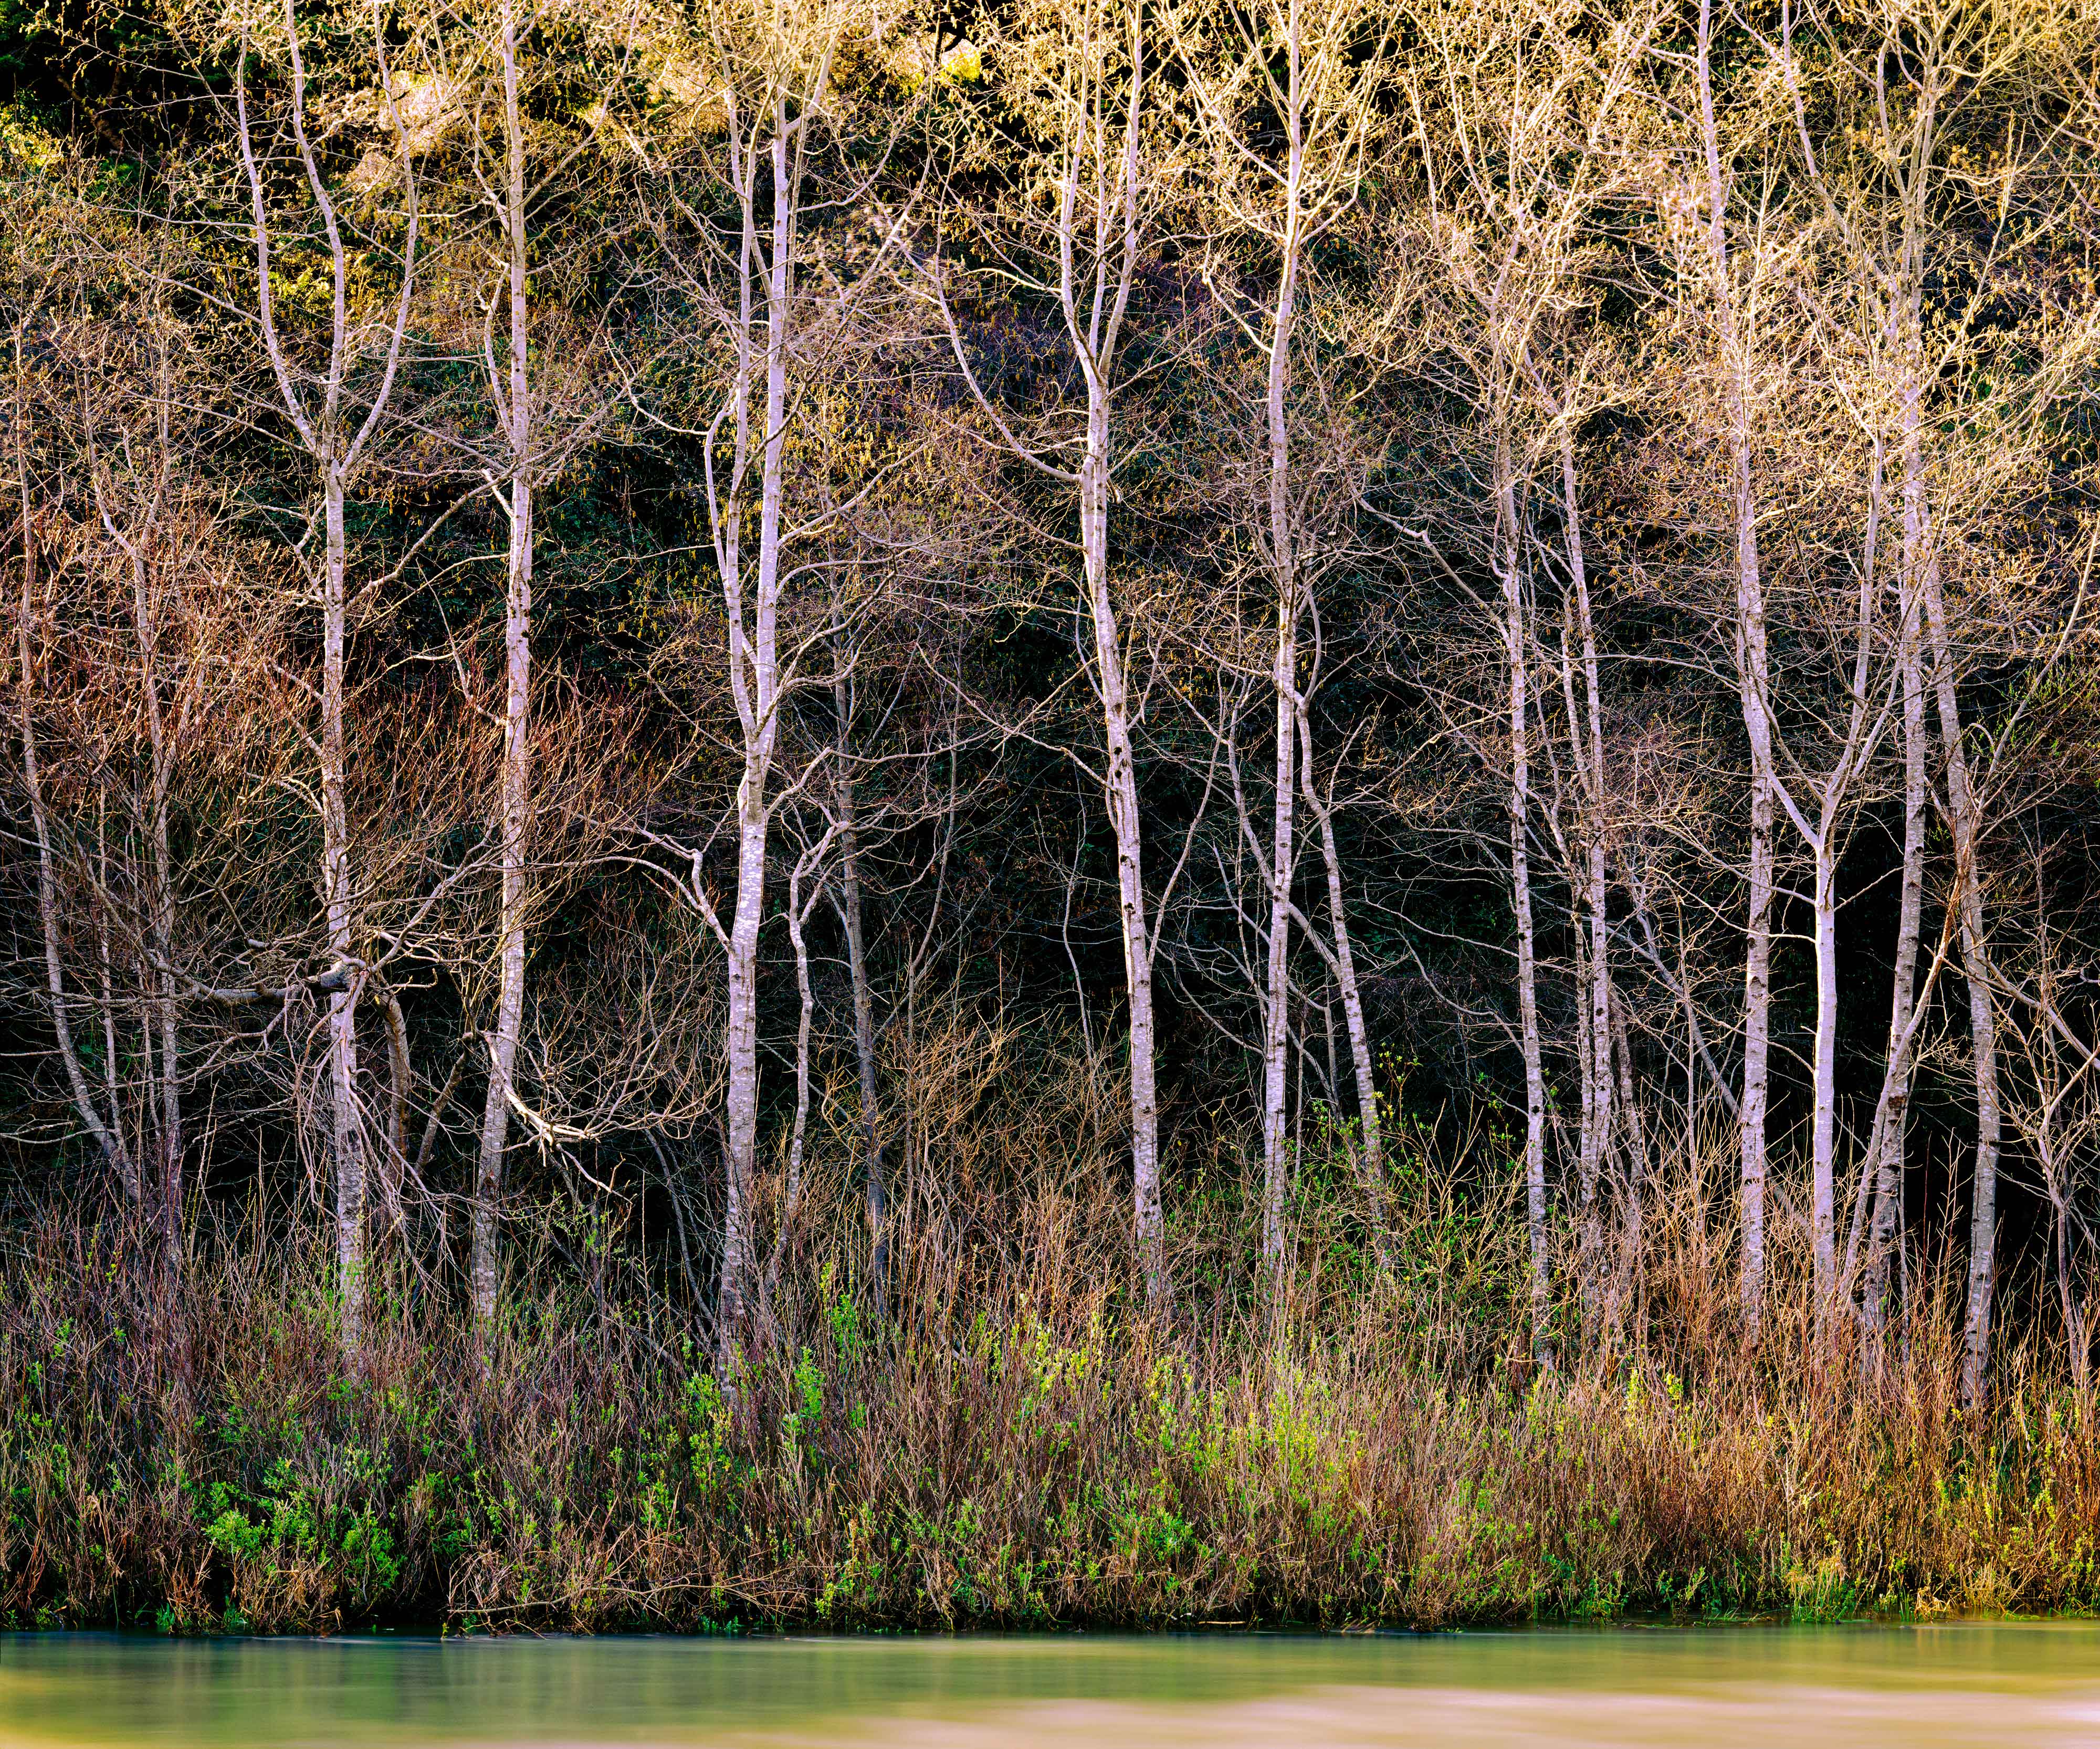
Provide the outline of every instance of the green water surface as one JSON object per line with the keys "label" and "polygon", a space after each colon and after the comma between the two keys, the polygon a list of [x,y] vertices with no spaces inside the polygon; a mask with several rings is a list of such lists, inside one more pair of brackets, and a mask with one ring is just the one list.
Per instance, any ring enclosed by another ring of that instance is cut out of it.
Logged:
{"label": "green water surface", "polygon": [[1658,1745],[1931,1749],[1957,1745],[2100,1745],[2100,1626],[1996,1623],[1907,1627],[1668,1628],[1351,1637],[1276,1636],[690,1640],[665,1638],[174,1641],[94,1634],[0,1636],[0,1742],[135,1745],[768,1744],[922,1745],[932,1749],[1109,1749],[1116,1745]]}

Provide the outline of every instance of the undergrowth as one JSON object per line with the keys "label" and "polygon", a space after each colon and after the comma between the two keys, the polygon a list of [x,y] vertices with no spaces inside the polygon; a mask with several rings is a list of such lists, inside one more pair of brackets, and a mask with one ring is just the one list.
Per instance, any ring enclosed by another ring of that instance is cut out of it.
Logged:
{"label": "undergrowth", "polygon": [[1736,1335],[1720,1239],[1655,1221],[1639,1294],[1570,1296],[1551,1367],[1537,1367],[1520,1318],[1515,1251],[1479,1235],[1468,1261],[1329,1281],[1279,1314],[1181,1304],[1165,1320],[1135,1315],[1122,1289],[1077,1293],[1019,1270],[901,1283],[897,1318],[876,1317],[836,1261],[796,1272],[761,1328],[720,1365],[699,1325],[595,1288],[513,1295],[484,1336],[410,1274],[377,1281],[367,1345],[346,1362],[319,1266],[295,1242],[216,1245],[172,1292],[136,1282],[107,1230],[47,1220],[0,1263],[0,1610],[13,1626],[155,1626],[172,1632],[329,1630],[374,1623],[601,1630],[1232,1623],[1443,1624],[1628,1614],[1830,1619],[1864,1612],[2083,1611],[2100,1605],[2100,1434],[2093,1404],[2029,1349],[2006,1351],[1987,1411],[1957,1407],[1952,1307],[1927,1288],[1877,1362],[1784,1299],[1754,1349]]}

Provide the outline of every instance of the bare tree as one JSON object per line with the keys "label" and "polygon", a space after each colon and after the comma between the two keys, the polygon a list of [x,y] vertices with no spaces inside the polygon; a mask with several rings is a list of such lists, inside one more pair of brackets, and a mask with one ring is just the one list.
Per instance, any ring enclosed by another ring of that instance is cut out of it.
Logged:
{"label": "bare tree", "polygon": [[1076,494],[1085,607],[1092,635],[1082,642],[1083,665],[1101,706],[1105,764],[1099,774],[1114,839],[1130,1032],[1129,1060],[1135,1250],[1152,1305],[1163,1306],[1168,1293],[1162,1210],[1154,992],[1155,909],[1147,894],[1143,865],[1145,837],[1133,728],[1137,707],[1111,563],[1110,508],[1117,457],[1116,402],[1128,376],[1124,352],[1131,304],[1166,183],[1165,166],[1153,154],[1160,124],[1147,64],[1148,37],[1143,0],[1034,0],[1019,10],[1015,36],[999,45],[1009,64],[1013,98],[1044,139],[1050,212],[1031,205],[1014,215],[1016,236],[1001,264],[1001,277],[1052,304],[1084,392],[1076,430],[1060,441],[1027,441],[986,389],[946,285],[953,267],[937,259],[925,275],[963,378],[1003,450]]}
{"label": "bare tree", "polygon": [[[1232,312],[1267,358],[1263,408],[1267,440],[1264,552],[1273,579],[1273,634],[1269,678],[1274,716],[1273,816],[1267,844],[1252,846],[1267,889],[1266,967],[1261,1046],[1264,1254],[1273,1294],[1280,1298],[1285,1262],[1286,1124],[1296,808],[1301,791],[1315,803],[1330,887],[1333,965],[1340,986],[1357,1080],[1364,1173],[1380,1257],[1386,1256],[1382,1140],[1370,1044],[1348,935],[1330,809],[1318,808],[1306,698],[1315,682],[1301,675],[1300,636],[1315,565],[1317,532],[1305,526],[1304,464],[1293,472],[1294,366],[1307,250],[1351,210],[1376,113],[1375,93],[1387,76],[1385,46],[1362,52],[1369,16],[1357,0],[1278,0],[1255,11],[1228,6],[1180,25],[1181,55],[1198,97],[1198,114],[1216,159],[1219,197],[1237,232],[1257,236],[1274,254],[1273,286],[1251,319],[1240,312],[1237,288],[1226,291]],[[1281,125],[1280,149],[1269,151],[1263,137],[1273,115]],[[1297,770],[1302,743],[1307,769]]]}
{"label": "bare tree", "polygon": [[[722,228],[668,176],[663,185],[668,251],[729,365],[700,438],[709,551],[719,585],[727,643],[726,684],[738,727],[734,897],[725,923],[708,893],[702,847],[673,846],[688,863],[681,890],[706,917],[726,956],[725,1129],[726,1181],[717,1329],[726,1353],[741,1332],[753,1286],[752,1208],[759,1113],[758,955],[772,824],[780,802],[818,777],[822,760],[783,780],[776,770],[784,700],[813,680],[804,658],[824,633],[820,615],[782,647],[783,601],[800,572],[796,553],[835,523],[840,506],[823,503],[799,524],[793,518],[791,447],[805,385],[819,378],[857,302],[888,268],[902,220],[889,221],[849,278],[840,278],[805,230],[805,212],[849,213],[876,173],[855,167],[848,187],[818,194],[815,166],[838,121],[833,66],[853,43],[879,37],[885,20],[843,3],[783,9],[767,0],[730,0],[708,12],[702,44],[724,124],[711,179],[734,220]],[[645,415],[668,431],[674,422],[644,408]]]}

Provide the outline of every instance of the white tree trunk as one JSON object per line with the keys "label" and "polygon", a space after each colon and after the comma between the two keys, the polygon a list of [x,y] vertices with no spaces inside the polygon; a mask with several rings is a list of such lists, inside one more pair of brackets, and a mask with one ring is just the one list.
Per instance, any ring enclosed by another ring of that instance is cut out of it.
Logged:
{"label": "white tree trunk", "polygon": [[1544,1146],[1546,1107],[1537,1000],[1534,922],[1529,860],[1529,639],[1517,547],[1518,529],[1514,492],[1505,463],[1499,501],[1502,527],[1498,565],[1505,614],[1504,634],[1511,748],[1510,833],[1512,901],[1517,933],[1520,1042],[1526,1094],[1524,1159],[1528,1226],[1532,1268],[1532,1314],[1533,1354],[1541,1365],[1549,1364],[1550,1275]]}
{"label": "white tree trunk", "polygon": [[1747,338],[1740,332],[1727,246],[1727,180],[1723,168],[1710,73],[1712,0],[1701,0],[1696,64],[1708,184],[1708,251],[1722,366],[1727,382],[1736,573],[1735,651],[1750,764],[1743,1086],[1739,1106],[1742,1304],[1745,1328],[1754,1336],[1761,1323],[1765,1265],[1766,1120],[1768,1099],[1771,909],[1774,895],[1774,784],[1764,601],[1756,532]]}
{"label": "white tree trunk", "polygon": [[1281,1304],[1286,1266],[1286,1204],[1289,1170],[1285,1141],[1290,991],[1289,939],[1295,859],[1294,806],[1298,787],[1294,760],[1298,738],[1297,642],[1300,607],[1300,576],[1290,507],[1290,451],[1287,395],[1299,250],[1298,208],[1303,150],[1301,118],[1296,105],[1298,46],[1294,34],[1287,46],[1290,69],[1285,121],[1290,138],[1285,185],[1286,212],[1268,364],[1266,403],[1269,453],[1268,502],[1270,555],[1276,586],[1276,636],[1272,676],[1275,720],[1273,822],[1268,859],[1269,914],[1263,1054],[1264,1250],[1272,1302]]}
{"label": "white tree trunk", "polygon": [[[732,544],[724,572],[735,690],[744,739],[743,767],[737,796],[737,865],[735,909],[726,941],[726,1200],[717,1312],[719,1345],[726,1357],[740,1334],[747,1313],[753,1262],[750,1202],[756,1177],[759,1074],[757,1043],[757,947],[763,911],[772,806],[768,788],[777,736],[779,681],[777,628],[785,456],[795,202],[776,197],[763,289],[765,327],[764,409],[760,451],[759,541],[747,622],[742,577]],[[791,189],[791,124],[782,98],[772,110],[769,145],[774,190]],[[746,261],[757,258],[748,239]]]}
{"label": "white tree trunk", "polygon": [[[323,837],[320,873],[331,970],[347,969],[355,958],[352,881],[346,801],[344,714],[346,623],[342,468],[331,461],[324,472],[324,665],[321,706],[320,770]],[[363,1127],[357,1093],[356,979],[328,995],[327,1028],[331,1133],[335,1172],[335,1220],[342,1341],[352,1354],[361,1348],[366,1289],[365,1165]]]}
{"label": "white tree trunk", "polygon": [[1079,496],[1081,543],[1092,624],[1096,678],[1102,707],[1106,754],[1105,801],[1116,845],[1118,903],[1129,1005],[1129,1052],[1135,1247],[1150,1306],[1162,1309],[1167,1292],[1160,1188],[1153,1001],[1153,954],[1142,872],[1142,824],[1136,785],[1130,707],[1118,628],[1108,573],[1108,399],[1096,378],[1090,397],[1088,450],[1082,467]]}
{"label": "white tree trunk", "polygon": [[[305,128],[305,74],[292,0],[286,0],[285,18],[293,83],[289,117],[306,181],[327,240],[332,296],[326,369],[311,399],[299,386],[276,320],[267,197],[254,149],[243,77],[235,81],[238,144],[250,196],[258,312],[265,352],[288,416],[314,468],[323,497],[324,554],[322,573],[323,669],[320,708],[321,890],[332,983],[325,1020],[342,1343],[353,1357],[361,1346],[365,1287],[365,1168],[356,1084],[355,921],[346,785],[344,716],[346,612],[344,497],[346,481],[388,403],[395,384],[413,289],[419,222],[414,169],[394,104],[382,37],[373,39],[381,86],[399,146],[408,213],[402,281],[380,380],[355,435],[349,436],[345,395],[350,365],[365,349],[350,322],[351,259],[321,168]],[[240,65],[245,70],[247,42],[244,33]]]}
{"label": "white tree trunk", "polygon": [[1811,1205],[1815,1283],[1819,1308],[1827,1313],[1836,1287],[1834,1177],[1835,1084],[1838,994],[1835,823],[1826,809],[1822,829],[1813,845],[1812,903],[1814,949],[1816,972],[1816,1009],[1813,1047],[1811,1125]]}
{"label": "white tree trunk", "polygon": [[484,1324],[495,1316],[498,1285],[498,1244],[504,1162],[525,997],[527,876],[526,842],[531,819],[531,654],[534,523],[527,262],[525,142],[520,107],[516,22],[513,0],[504,0],[501,24],[507,159],[505,205],[509,338],[508,386],[491,380],[504,419],[510,464],[510,536],[505,574],[504,745],[501,773],[497,996],[488,1045],[489,1069],[476,1167],[471,1251],[472,1293],[476,1318]]}
{"label": "white tree trunk", "polygon": [[1362,1172],[1375,1252],[1381,1268],[1390,1270],[1393,1265],[1392,1232],[1383,1170],[1383,1131],[1374,1061],[1347,919],[1341,862],[1334,832],[1331,806],[1321,798],[1314,777],[1309,716],[1301,694],[1298,704],[1300,744],[1299,777],[1304,793],[1318,826],[1333,935],[1332,969],[1341,995],[1359,1107]]}
{"label": "white tree trunk", "polygon": [[[2002,1128],[1996,1064],[1996,1020],[1991,992],[1979,849],[1982,828],[1980,802],[1974,790],[1963,742],[1957,690],[1956,658],[1927,519],[1922,522],[1924,550],[1919,572],[1925,620],[1933,659],[1933,680],[1944,758],[1948,810],[1955,853],[1955,877],[1962,964],[1969,994],[1977,1128],[1972,1179],[1972,1211],[1962,1383],[1962,1400],[1971,1407],[1981,1404],[1987,1394],[1994,1292],[1997,1155]],[[1915,403],[1906,408],[1908,439],[1917,441],[1922,420]]]}
{"label": "white tree trunk", "polygon": [[1589,932],[1587,998],[1589,1058],[1586,1076],[1590,1089],[1587,1106],[1590,1132],[1586,1139],[1585,1184],[1594,1185],[1612,1142],[1613,1076],[1607,842],[1604,828],[1607,795],[1597,651],[1581,518],[1578,481],[1572,441],[1564,431],[1560,454],[1565,545],[1585,685],[1586,718],[1578,737],[1587,810],[1584,899]]}
{"label": "white tree trunk", "polygon": [[1904,830],[1898,925],[1885,1072],[1871,1137],[1875,1153],[1875,1179],[1864,1296],[1864,1321],[1876,1339],[1887,1323],[1890,1252],[1897,1231],[1904,1193],[1908,1106],[1912,1075],[1913,1018],[1921,921],[1927,788],[1924,698],[1921,665],[1919,578],[1926,531],[1924,486],[1915,446],[1907,446],[1899,663],[1901,669]]}

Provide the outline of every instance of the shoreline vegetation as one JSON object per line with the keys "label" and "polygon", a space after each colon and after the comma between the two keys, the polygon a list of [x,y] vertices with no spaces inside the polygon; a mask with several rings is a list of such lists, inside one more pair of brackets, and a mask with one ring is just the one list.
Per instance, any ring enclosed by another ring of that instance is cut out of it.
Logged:
{"label": "shoreline vegetation", "polygon": [[1912,1313],[1876,1358],[1816,1331],[1807,1257],[1774,1248],[1774,1303],[1754,1349],[1740,1339],[1723,1230],[1701,1230],[1690,1202],[1661,1200],[1636,1296],[1615,1289],[1556,1306],[1554,1365],[1531,1363],[1527,1256],[1498,1226],[1417,1186],[1421,1218],[1401,1222],[1387,1274],[1335,1230],[1280,1322],[1184,1290],[1164,1317],[1145,1312],[1141,1283],[1075,1291],[1070,1263],[1088,1224],[1058,1195],[1015,1208],[1008,1239],[968,1263],[924,1244],[900,1253],[897,1321],[873,1318],[835,1256],[783,1279],[752,1341],[724,1361],[665,1305],[610,1273],[505,1301],[483,1341],[403,1266],[373,1280],[360,1357],[346,1363],[322,1249],[224,1230],[200,1239],[172,1302],[126,1261],[121,1231],[52,1217],[0,1264],[0,1574],[8,1627],[320,1633],[399,1624],[448,1632],[1450,1627],[1502,1623],[2079,1614],[2100,1607],[2100,1420],[2057,1356],[2006,1345],[1989,1407],[1961,1407],[1960,1271],[1921,1272]]}
{"label": "shoreline vegetation", "polygon": [[358,0],[0,3],[0,1623],[175,1632],[1093,1627],[1904,1617],[2100,1610],[2100,0]]}

